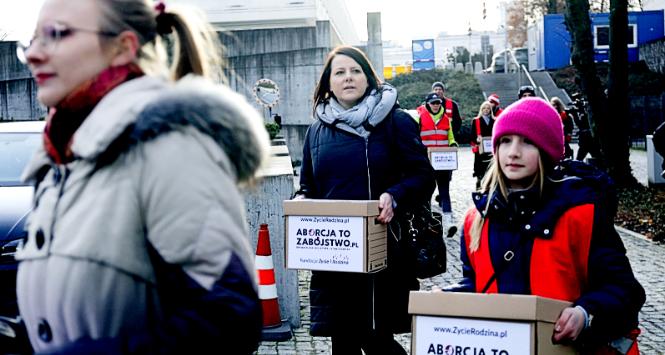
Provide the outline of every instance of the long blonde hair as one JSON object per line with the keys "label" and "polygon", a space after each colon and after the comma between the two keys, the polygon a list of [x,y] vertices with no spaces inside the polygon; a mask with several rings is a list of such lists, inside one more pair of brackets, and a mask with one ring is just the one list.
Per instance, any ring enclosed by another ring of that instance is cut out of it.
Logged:
{"label": "long blonde hair", "polygon": [[[149,0],[97,0],[102,13],[100,27],[105,31],[116,33],[124,31],[133,31],[139,39],[138,64],[145,73],[156,75],[163,75],[168,73],[172,79],[177,80],[190,73],[200,75],[216,81],[225,81],[223,74],[222,48],[216,32],[206,20],[202,12],[197,11],[190,7],[179,5],[170,5],[162,11],[157,21],[159,12],[155,10]],[[168,55],[163,42],[165,38],[172,46],[172,50]],[[169,36],[172,30],[175,36]],[[171,62],[169,66],[169,57]]]}
{"label": "long blonde hair", "polygon": [[[507,199],[509,191],[508,179],[502,171],[500,167],[498,149],[496,151],[485,175],[481,182],[481,187],[480,192],[488,194],[487,203],[484,207],[482,215],[486,216],[490,207],[491,198],[498,189],[504,199]],[[470,251],[474,252],[478,250],[483,226],[485,222],[485,218],[481,216],[481,213],[476,212],[469,232],[470,236]],[[538,169],[529,187],[530,188],[538,184],[539,188],[539,195],[542,196],[545,180],[545,174],[546,168],[543,161],[541,152],[538,159]]]}
{"label": "long blonde hair", "polygon": [[482,112],[484,107],[487,106],[489,109],[489,118],[490,116],[493,120],[494,119],[494,115],[491,104],[489,101],[483,101],[485,102],[481,103],[477,117],[482,117],[483,115],[483,113]]}

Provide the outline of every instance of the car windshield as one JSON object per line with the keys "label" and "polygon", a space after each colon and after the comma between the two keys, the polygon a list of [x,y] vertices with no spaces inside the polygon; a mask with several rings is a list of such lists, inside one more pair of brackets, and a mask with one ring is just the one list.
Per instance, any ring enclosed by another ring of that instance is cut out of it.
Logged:
{"label": "car windshield", "polygon": [[22,183],[20,177],[24,169],[41,142],[41,133],[0,133],[0,186],[10,186],[27,185]]}
{"label": "car windshield", "polygon": [[525,50],[519,50],[514,52],[515,56],[518,61],[527,59],[528,55],[527,51]]}

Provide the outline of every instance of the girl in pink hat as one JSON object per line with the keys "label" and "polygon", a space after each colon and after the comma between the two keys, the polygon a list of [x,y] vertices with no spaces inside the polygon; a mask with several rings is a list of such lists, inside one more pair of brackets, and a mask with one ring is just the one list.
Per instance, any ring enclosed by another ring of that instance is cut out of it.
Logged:
{"label": "girl in pink hat", "polygon": [[466,213],[461,241],[461,257],[463,264],[463,280],[448,290],[484,293],[530,294],[573,302],[571,306],[564,309],[556,322],[552,336],[553,342],[573,344],[583,353],[599,353],[612,347],[631,354],[637,354],[638,314],[645,300],[644,290],[634,276],[622,242],[613,225],[616,204],[612,182],[606,174],[584,163],[562,159],[564,151],[564,136],[560,117],[549,103],[539,98],[525,98],[506,108],[495,123],[492,137],[494,156],[479,192],[473,194],[474,207]]}

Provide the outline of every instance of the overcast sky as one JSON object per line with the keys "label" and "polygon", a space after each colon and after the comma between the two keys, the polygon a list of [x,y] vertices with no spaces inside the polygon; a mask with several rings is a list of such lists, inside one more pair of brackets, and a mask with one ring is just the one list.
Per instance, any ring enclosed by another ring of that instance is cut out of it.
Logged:
{"label": "overcast sky", "polygon": [[[499,0],[359,0],[345,0],[358,34],[362,40],[367,40],[366,17],[366,12],[381,12],[382,30],[382,39],[397,41],[410,47],[412,39],[420,39],[435,38],[441,31],[450,34],[466,34],[470,25],[473,30],[496,30],[499,22]],[[482,14],[482,3],[486,3],[487,17],[483,21]]]}
{"label": "overcast sky", "polygon": [[[453,34],[460,34],[467,33],[470,24],[473,30],[495,30],[499,21],[498,0],[345,0],[355,26],[356,31],[361,39],[366,39],[366,12],[382,12],[382,36],[384,40],[394,40],[410,47],[411,39],[435,38],[438,33],[443,31]],[[0,30],[9,34],[8,40],[29,37],[33,29],[39,8],[43,0],[0,0]],[[482,19],[482,3],[486,2],[487,12],[487,19]]]}

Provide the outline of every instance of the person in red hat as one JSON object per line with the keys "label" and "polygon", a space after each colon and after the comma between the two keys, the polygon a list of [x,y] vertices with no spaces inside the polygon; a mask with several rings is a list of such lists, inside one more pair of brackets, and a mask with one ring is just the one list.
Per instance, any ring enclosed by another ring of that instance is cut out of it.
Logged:
{"label": "person in red hat", "polygon": [[492,138],[494,157],[479,192],[472,194],[474,206],[466,213],[461,241],[461,259],[463,263],[463,279],[459,284],[449,287],[448,291],[487,293],[528,294],[573,302],[571,306],[564,309],[555,324],[552,336],[552,342],[571,344],[584,354],[616,353],[617,348],[624,354],[637,354],[638,314],[645,301],[645,292],[633,273],[621,239],[614,227],[613,220],[616,204],[611,177],[588,164],[573,160],[562,160],[564,149],[564,136],[560,117],[548,102],[540,98],[528,97],[511,104],[495,122]]}
{"label": "person in red hat", "polygon": [[565,144],[564,143],[565,151],[564,157],[567,159],[573,159],[573,150],[570,145],[572,138],[573,128],[574,128],[572,119],[567,115],[565,106],[559,97],[551,97],[550,102],[555,109],[560,115],[564,130]]}
{"label": "person in red hat", "polygon": [[499,116],[502,112],[503,110],[500,106],[500,101],[499,97],[496,93],[492,93],[492,94],[488,96],[487,100],[491,105],[491,107],[492,113],[495,118]]}

